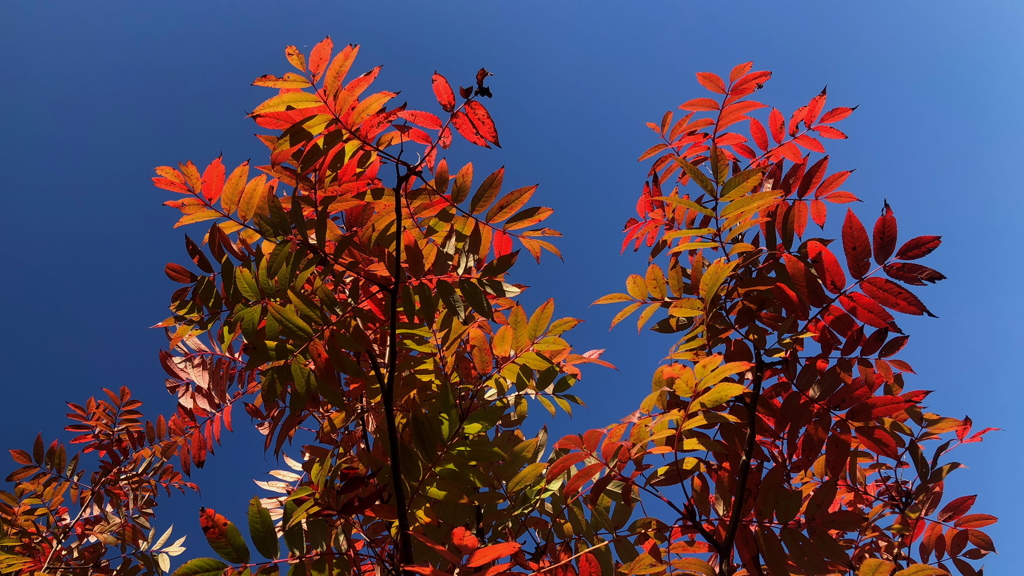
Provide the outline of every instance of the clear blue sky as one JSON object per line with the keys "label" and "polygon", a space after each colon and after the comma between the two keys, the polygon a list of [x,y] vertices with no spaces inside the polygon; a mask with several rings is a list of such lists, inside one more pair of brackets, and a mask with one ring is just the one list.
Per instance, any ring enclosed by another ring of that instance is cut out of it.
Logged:
{"label": "clear blue sky", "polygon": [[[465,85],[481,65],[493,71],[491,108],[504,150],[452,154],[453,163],[473,160],[481,170],[506,165],[508,185],[542,184],[536,197],[557,210],[551,226],[562,230],[565,262],[523,263],[516,281],[532,285],[529,302],[556,297],[556,313],[587,319],[572,341],[582,349],[605,348],[622,372],[590,370],[578,389],[591,408],[554,427],[559,434],[616,421],[648,390],[651,373],[671,341],[624,327],[607,332],[612,307],[587,308],[591,300],[621,289],[625,276],[642,268],[640,256],[619,254],[620,233],[647,171],[635,158],[656,140],[644,124],[699,93],[695,71],[726,72],[747,59],[776,74],[759,98],[786,111],[801,105],[828,83],[830,104],[861,106],[842,127],[852,138],[831,147],[833,169],[858,168],[845,187],[865,200],[858,213],[870,222],[887,198],[899,220],[901,235],[942,234],[946,241],[929,262],[950,279],[918,292],[939,318],[900,321],[913,336],[905,356],[918,369],[912,387],[937,390],[927,401],[935,412],[1005,429],[952,454],[971,468],[953,474],[947,493],[980,495],[975,510],[1002,517],[991,531],[1000,554],[985,561],[990,574],[1008,574],[1024,563],[1018,539],[1024,532],[1021,369],[1022,273],[1018,238],[1024,224],[1020,160],[1024,82],[1024,4],[1015,1],[779,2],[608,1],[198,2],[6,1],[0,20],[0,104],[7,129],[0,144],[3,329],[0,333],[4,415],[0,422],[0,447],[27,447],[40,429],[50,439],[64,426],[64,401],[82,401],[101,387],[131,386],[151,410],[171,410],[156,357],[164,336],[146,327],[163,319],[172,285],[161,272],[166,261],[185,261],[182,230],[171,229],[177,213],[160,205],[170,194],[148,185],[153,166],[191,159],[204,165],[223,151],[226,165],[266,155],[246,114],[271,92],[248,86],[256,76],[287,71],[282,48],[291,43],[307,49],[329,33],[337,44],[361,43],[358,71],[383,63],[380,89],[400,90],[413,107],[434,107],[428,82],[434,69]],[[246,500],[257,490],[248,479],[276,465],[251,442],[253,433],[240,431],[197,478],[205,492],[168,501],[166,521],[190,532],[191,555],[205,550],[195,521],[198,505],[211,506],[242,522]]]}

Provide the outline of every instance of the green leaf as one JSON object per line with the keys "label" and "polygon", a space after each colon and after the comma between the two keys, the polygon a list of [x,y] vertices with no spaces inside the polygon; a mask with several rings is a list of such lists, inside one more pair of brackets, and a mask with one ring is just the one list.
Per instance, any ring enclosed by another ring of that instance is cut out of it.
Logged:
{"label": "green leaf", "polygon": [[534,484],[537,479],[542,476],[547,467],[547,463],[540,462],[530,464],[516,474],[507,484],[507,490],[510,492],[517,492]]}
{"label": "green leaf", "polygon": [[230,566],[219,560],[211,558],[199,558],[187,562],[175,571],[171,576],[218,576],[226,569]]}
{"label": "green leaf", "polygon": [[693,180],[696,183],[710,196],[715,197],[715,185],[699,168],[682,158],[677,157],[676,161]]}
{"label": "green leaf", "polygon": [[269,313],[277,322],[289,331],[295,336],[307,339],[313,335],[313,331],[311,327],[297,315],[295,311],[288,307],[272,302],[269,305]]}
{"label": "green leaf", "polygon": [[702,408],[706,409],[718,406],[746,391],[747,389],[744,385],[737,383],[725,382],[719,384],[704,394],[697,398],[696,403]]}
{"label": "green leaf", "polygon": [[239,267],[235,269],[235,283],[244,297],[251,301],[259,301],[262,297],[257,283],[251,272],[247,268]]}
{"label": "green leaf", "polygon": [[762,168],[755,168],[740,172],[732,176],[723,186],[721,200],[726,201],[732,201],[744,195],[749,192],[760,183]]}
{"label": "green leaf", "polygon": [[200,524],[208,543],[217,555],[229,562],[236,563],[248,563],[250,556],[249,550],[238,528],[223,516],[212,509],[206,508],[200,508]]}

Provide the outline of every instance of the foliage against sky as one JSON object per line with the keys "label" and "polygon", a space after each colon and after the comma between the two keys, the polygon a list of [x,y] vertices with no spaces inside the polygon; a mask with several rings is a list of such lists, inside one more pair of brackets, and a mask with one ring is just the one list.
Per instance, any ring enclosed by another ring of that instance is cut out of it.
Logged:
{"label": "foliage against sky", "polygon": [[[539,189],[556,209],[554,225],[566,234],[565,261],[519,272],[521,280],[556,296],[564,313],[591,320],[579,329],[584,349],[606,347],[623,332],[603,333],[612,312],[572,304],[572,279],[584,278],[589,300],[619,289],[616,282],[635,265],[608,257],[617,250],[618,234],[593,233],[593,227],[614,231],[634,202],[633,191],[644,173],[632,159],[650,143],[642,123],[697,89],[691,73],[702,69],[723,71],[736,62],[754,58],[782,77],[768,86],[766,99],[792,109],[827,83],[841,101],[862,104],[858,114],[847,121],[853,144],[841,147],[841,168],[858,167],[851,184],[871,206],[887,197],[899,215],[902,230],[942,233],[947,241],[933,257],[950,280],[929,291],[928,306],[943,319],[922,330],[910,322],[915,339],[906,351],[916,367],[941,362],[942,372],[922,375],[919,387],[953,391],[927,399],[944,414],[972,413],[980,423],[1009,429],[976,449],[967,478],[987,478],[980,499],[1001,502],[1009,522],[1019,501],[1009,489],[1020,482],[1015,462],[997,456],[1014,444],[1009,402],[992,401],[1014,395],[1012,359],[1021,339],[1012,328],[1020,314],[999,295],[1010,293],[1018,272],[999,263],[1000,251],[973,249],[979,232],[961,221],[965,211],[948,209],[965,196],[996,207],[984,217],[993,246],[1011,245],[1007,233],[1020,223],[1013,186],[993,185],[980,192],[970,157],[1004,158],[1020,123],[1013,100],[1020,84],[1015,5],[995,3],[970,7],[913,4],[841,14],[845,26],[789,26],[788,11],[752,4],[734,14],[735,38],[719,45],[671,29],[717,18],[712,8],[657,5],[620,14],[612,10],[547,9],[543,19],[528,5],[512,10],[454,5],[434,12],[393,14],[395,26],[471,29],[490,43],[444,33],[413,51],[373,42],[371,30],[359,23],[376,16],[357,6],[331,7],[314,17],[268,7],[258,15],[214,7],[195,19],[185,10],[162,12],[50,3],[44,8],[14,7],[5,24],[5,71],[54,88],[35,92],[5,88],[4,102],[23,112],[9,117],[19,145],[9,140],[10,189],[19,191],[4,218],[4,235],[16,246],[9,265],[21,282],[3,285],[4,294],[27,305],[14,309],[4,354],[27,361],[12,363],[12,383],[40,380],[27,366],[46,366],[59,391],[40,399],[30,386],[13,386],[14,402],[22,406],[30,398],[50,414],[99,387],[159,381],[163,376],[152,360],[160,335],[146,331],[167,290],[161,273],[145,262],[175,260],[180,235],[160,232],[170,224],[140,185],[148,167],[175,158],[224,156],[235,164],[260,152],[246,141],[243,115],[260,101],[246,84],[280,60],[277,44],[242,33],[269,16],[291,43],[310,45],[325,33],[364,44],[371,64],[388,63],[383,74],[410,99],[430,96],[427,84],[403,79],[428,77],[431,70],[495,70],[502,97],[491,105],[507,152],[489,157],[488,173],[504,162]],[[583,396],[594,409],[575,414],[588,427],[622,412],[620,395],[642,393],[651,364],[663,351],[643,340],[627,354],[612,358],[625,376],[593,375]],[[125,262],[117,268],[139,289],[110,294],[107,268],[87,258],[70,258],[59,271],[44,265],[70,244],[82,250],[116,245]],[[601,118],[601,123],[574,122],[563,137],[587,143],[566,154],[560,139],[535,139],[540,127],[556,125],[564,110],[557,103],[570,103],[581,118]],[[2,435],[26,446],[42,425],[26,411],[4,421]],[[221,457],[220,473],[246,464],[256,471],[274,465],[238,443]],[[122,170],[96,170],[109,160],[102,148],[91,144],[98,135],[133,144],[120,148]],[[808,21],[826,23],[840,17],[832,7],[791,3]],[[37,195],[39,173],[62,174],[64,184]],[[58,233],[38,234],[40,210]],[[611,136],[628,153],[612,154],[604,149]],[[62,129],[39,119],[51,117],[59,109]],[[990,562],[1008,561],[1015,551],[1005,550]],[[664,33],[649,34],[650,22],[661,22]],[[963,294],[980,294],[965,306]],[[158,397],[157,386],[139,392]]]}

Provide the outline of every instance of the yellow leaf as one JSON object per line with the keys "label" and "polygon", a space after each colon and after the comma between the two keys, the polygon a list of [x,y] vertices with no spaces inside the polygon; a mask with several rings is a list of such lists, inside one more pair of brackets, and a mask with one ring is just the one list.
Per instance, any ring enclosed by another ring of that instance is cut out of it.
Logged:
{"label": "yellow leaf", "polygon": [[937,567],[924,564],[914,564],[905,569],[901,570],[894,575],[896,576],[949,576],[948,572]]}
{"label": "yellow leaf", "polygon": [[724,258],[713,261],[701,279],[699,289],[699,295],[703,298],[705,302],[710,302],[715,296],[723,283],[739,262],[738,259],[728,263]]}
{"label": "yellow leaf", "polygon": [[862,563],[858,571],[857,576],[889,576],[896,566],[891,562],[874,558],[869,558]]}
{"label": "yellow leaf", "polygon": [[256,115],[269,112],[283,111],[290,107],[295,109],[307,108],[323,104],[320,97],[314,94],[302,91],[279,94],[267,100],[258,106],[250,115]]}
{"label": "yellow leaf", "polygon": [[657,264],[651,263],[647,270],[645,279],[648,292],[656,299],[663,300],[666,298],[666,280],[663,272]]}
{"label": "yellow leaf", "polygon": [[697,398],[696,402],[700,407],[705,409],[716,407],[741,394],[747,390],[746,386],[738,383],[725,382],[720,383],[704,394]]}

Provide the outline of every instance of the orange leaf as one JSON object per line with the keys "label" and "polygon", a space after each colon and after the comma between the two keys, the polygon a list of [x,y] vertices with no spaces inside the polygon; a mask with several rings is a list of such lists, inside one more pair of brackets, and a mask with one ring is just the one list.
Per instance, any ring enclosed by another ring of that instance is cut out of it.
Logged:
{"label": "orange leaf", "polygon": [[305,58],[302,53],[298,50],[296,46],[287,46],[285,50],[286,59],[295,67],[301,71],[306,72],[306,65]]}
{"label": "orange leaf", "polygon": [[719,111],[719,103],[713,99],[707,98],[696,98],[688,101],[679,106],[680,109],[691,111]]}
{"label": "orange leaf", "polygon": [[202,176],[201,193],[206,200],[211,203],[217,200],[220,196],[223,188],[225,176],[225,168],[220,157],[218,157],[207,167]]}
{"label": "orange leaf", "polygon": [[314,81],[318,81],[320,77],[327,65],[333,48],[333,43],[329,35],[326,38],[314,46],[310,53],[308,66],[309,72],[313,75]]}
{"label": "orange leaf", "polygon": [[726,94],[726,87],[724,82],[718,75],[708,72],[698,72],[696,75],[698,81],[702,86],[710,91],[720,94]]}
{"label": "orange leaf", "polygon": [[514,553],[520,549],[522,545],[517,542],[506,542],[488,546],[473,553],[468,560],[466,566],[472,568],[478,567],[500,558],[508,556]]}

